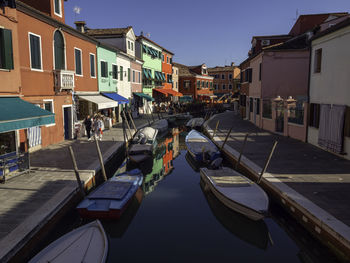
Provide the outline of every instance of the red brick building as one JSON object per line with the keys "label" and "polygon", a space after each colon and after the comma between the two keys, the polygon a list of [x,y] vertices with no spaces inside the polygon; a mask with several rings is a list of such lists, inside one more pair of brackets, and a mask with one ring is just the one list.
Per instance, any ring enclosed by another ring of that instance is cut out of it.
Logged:
{"label": "red brick building", "polygon": [[224,67],[217,66],[213,68],[208,68],[208,72],[210,76],[214,77],[213,84],[213,90],[214,94],[220,98],[221,97],[225,95],[233,95],[238,93],[238,85],[240,81],[240,71],[239,67],[234,65],[232,62],[230,66],[222,66]]}
{"label": "red brick building", "polygon": [[173,63],[179,70],[179,90],[183,95],[190,96],[195,100],[208,100],[212,99],[216,97],[213,92],[213,77],[208,75],[208,70],[206,65],[204,64],[196,66],[187,66],[177,63]]}

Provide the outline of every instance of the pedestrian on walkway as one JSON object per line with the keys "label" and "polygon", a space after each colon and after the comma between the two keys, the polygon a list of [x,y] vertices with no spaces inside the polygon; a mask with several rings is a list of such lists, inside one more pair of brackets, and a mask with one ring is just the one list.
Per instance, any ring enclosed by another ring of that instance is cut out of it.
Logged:
{"label": "pedestrian on walkway", "polygon": [[95,120],[94,121],[94,130],[96,138],[97,139],[101,141],[102,141],[102,137],[103,133],[102,128],[103,124],[102,126],[102,120],[100,116],[96,116]]}
{"label": "pedestrian on walkway", "polygon": [[91,135],[92,121],[90,115],[87,115],[87,116],[84,121],[84,123],[88,139],[89,140],[91,140]]}

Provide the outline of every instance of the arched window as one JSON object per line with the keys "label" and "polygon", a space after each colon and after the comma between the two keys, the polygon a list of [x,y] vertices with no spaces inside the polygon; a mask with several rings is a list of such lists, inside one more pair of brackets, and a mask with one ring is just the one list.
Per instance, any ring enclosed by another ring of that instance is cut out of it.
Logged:
{"label": "arched window", "polygon": [[57,70],[61,69],[65,69],[65,50],[64,39],[62,33],[58,30],[57,29],[54,35],[54,49],[55,65],[55,69]]}

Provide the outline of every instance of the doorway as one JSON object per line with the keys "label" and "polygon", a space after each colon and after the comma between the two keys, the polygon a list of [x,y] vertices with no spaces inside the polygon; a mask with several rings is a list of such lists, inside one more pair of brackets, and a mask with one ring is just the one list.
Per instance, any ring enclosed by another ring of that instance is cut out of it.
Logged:
{"label": "doorway", "polygon": [[64,139],[67,140],[72,138],[72,106],[63,106],[63,115],[64,133]]}

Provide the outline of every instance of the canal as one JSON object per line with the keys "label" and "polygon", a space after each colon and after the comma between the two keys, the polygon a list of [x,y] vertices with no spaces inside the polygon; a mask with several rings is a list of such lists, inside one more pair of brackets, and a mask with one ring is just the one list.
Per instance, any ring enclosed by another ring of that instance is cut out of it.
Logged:
{"label": "canal", "polygon": [[[102,221],[109,240],[108,262],[284,262],[337,262],[334,256],[323,246],[311,236],[277,204],[271,203],[271,216],[257,222],[251,221],[227,208],[209,191],[204,189],[197,166],[186,152],[184,140],[187,133],[183,127],[169,129],[169,134],[159,137],[153,160],[142,168],[145,175],[143,186],[137,193],[131,204],[119,221]],[[51,236],[52,240],[71,229],[86,222],[80,220],[76,212],[72,210],[72,214],[62,221],[56,232],[57,236]],[[122,169],[132,169],[126,166]]]}

